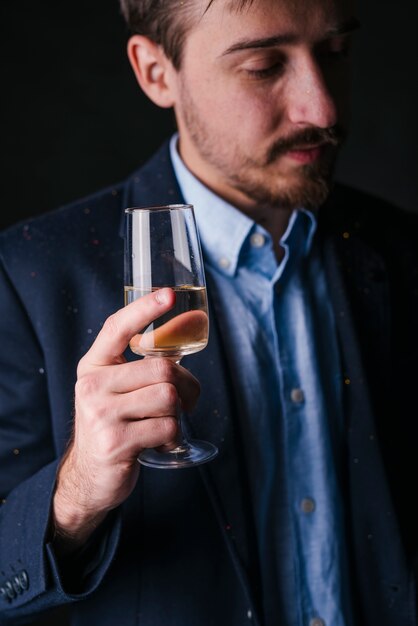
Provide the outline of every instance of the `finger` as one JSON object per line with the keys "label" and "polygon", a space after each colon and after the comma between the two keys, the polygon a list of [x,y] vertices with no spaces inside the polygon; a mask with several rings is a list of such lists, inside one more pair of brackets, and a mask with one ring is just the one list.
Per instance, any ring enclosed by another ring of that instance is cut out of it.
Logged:
{"label": "finger", "polygon": [[78,421],[83,421],[92,429],[106,427],[113,424],[112,428],[126,419],[141,419],[151,417],[171,416],[176,417],[180,414],[180,399],[176,387],[169,383],[160,383],[123,394],[107,394],[99,393],[94,389],[95,381],[89,381],[87,377],[83,377],[76,383],[75,408]]}
{"label": "finger", "polygon": [[157,318],[171,309],[175,303],[175,292],[167,287],[162,289],[139,298],[130,304],[116,312],[107,319],[92,346],[80,362],[78,370],[82,372],[91,365],[107,365],[120,362],[120,357],[126,348],[131,338]]}
{"label": "finger", "polygon": [[92,414],[97,414],[109,421],[138,420],[156,417],[163,417],[170,416],[179,418],[181,410],[191,411],[194,407],[197,399],[195,395],[181,397],[173,384],[167,383],[160,383],[136,390],[123,394],[115,394],[107,398],[107,402],[101,405],[90,398],[88,410]]}
{"label": "finger", "polygon": [[104,368],[93,375],[102,377],[102,389],[109,393],[124,394],[161,383],[168,383],[174,385],[185,409],[191,411],[190,407],[195,405],[200,393],[200,385],[197,379],[186,369],[168,359],[157,357],[148,357],[142,360]]}
{"label": "finger", "polygon": [[114,396],[113,405],[114,411],[118,419],[131,420],[142,420],[150,418],[169,417],[179,418],[181,409],[179,398],[176,388],[172,385],[168,383],[162,383],[157,385],[153,385],[145,389],[138,390],[119,396]]}
{"label": "finger", "polygon": [[178,421],[170,416],[165,417],[151,418],[146,420],[131,422],[127,432],[128,445],[129,449],[135,449],[137,455],[142,450],[148,448],[160,448],[166,450],[174,449],[178,445],[179,429],[179,425]]}

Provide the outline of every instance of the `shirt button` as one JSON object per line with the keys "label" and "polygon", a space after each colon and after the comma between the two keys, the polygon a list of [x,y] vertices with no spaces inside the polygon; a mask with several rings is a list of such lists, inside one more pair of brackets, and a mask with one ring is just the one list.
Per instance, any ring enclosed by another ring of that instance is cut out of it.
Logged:
{"label": "shirt button", "polygon": [[218,262],[219,267],[223,269],[227,269],[230,265],[230,261],[225,257],[221,257]]}
{"label": "shirt button", "polygon": [[322,619],[317,617],[310,620],[309,625],[310,626],[326,626],[325,621]]}
{"label": "shirt button", "polygon": [[263,234],[256,232],[257,233],[253,233],[250,237],[250,242],[251,246],[258,248],[264,246],[265,242],[265,237]]}
{"label": "shirt button", "polygon": [[292,402],[297,403],[303,403],[305,399],[305,396],[303,390],[299,388],[295,388],[291,390],[290,397]]}
{"label": "shirt button", "polygon": [[[309,498],[303,498],[301,502],[301,508],[302,512],[308,514],[312,513],[315,509],[315,502],[313,499]],[[311,626],[320,626],[319,622],[317,625],[311,623]]]}

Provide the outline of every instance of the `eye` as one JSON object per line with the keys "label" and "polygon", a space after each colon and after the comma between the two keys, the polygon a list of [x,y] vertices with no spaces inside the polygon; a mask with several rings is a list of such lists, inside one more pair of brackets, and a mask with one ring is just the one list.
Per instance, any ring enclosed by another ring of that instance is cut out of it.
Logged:
{"label": "eye", "polygon": [[271,66],[265,68],[255,69],[247,69],[245,70],[250,77],[261,79],[279,75],[283,69],[282,63],[278,63]]}
{"label": "eye", "polygon": [[243,69],[247,76],[254,79],[266,79],[280,76],[284,71],[285,64],[283,59],[264,59],[264,60],[245,65]]}

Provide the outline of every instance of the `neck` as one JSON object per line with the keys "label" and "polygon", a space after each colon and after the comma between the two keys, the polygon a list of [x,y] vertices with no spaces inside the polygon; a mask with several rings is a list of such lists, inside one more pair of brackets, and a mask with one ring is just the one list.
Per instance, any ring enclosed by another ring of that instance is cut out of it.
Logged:
{"label": "neck", "polygon": [[284,209],[268,207],[264,207],[260,208],[255,202],[239,190],[234,188],[217,176],[212,175],[211,169],[207,164],[203,162],[199,154],[192,145],[185,141],[183,136],[177,146],[179,155],[185,165],[194,176],[215,193],[266,229],[272,237],[274,248],[278,261],[280,261],[284,252],[279,242],[286,230],[288,225],[292,209]]}

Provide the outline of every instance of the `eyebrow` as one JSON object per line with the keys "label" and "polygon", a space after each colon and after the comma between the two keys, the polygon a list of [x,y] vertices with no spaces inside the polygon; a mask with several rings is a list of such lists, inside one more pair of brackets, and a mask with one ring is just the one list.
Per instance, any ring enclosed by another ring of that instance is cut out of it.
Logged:
{"label": "eyebrow", "polygon": [[[290,33],[286,33],[266,38],[256,39],[243,39],[233,44],[224,51],[221,56],[225,56],[235,52],[250,49],[255,49],[266,48],[294,43],[297,39],[296,35]],[[325,34],[324,39],[348,34],[359,29],[361,25],[359,19],[352,17],[333,28],[329,29]]]}

